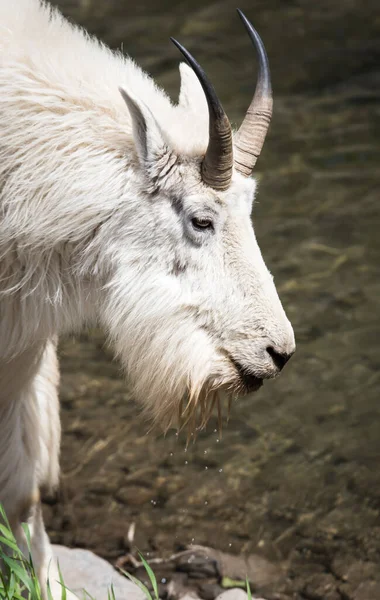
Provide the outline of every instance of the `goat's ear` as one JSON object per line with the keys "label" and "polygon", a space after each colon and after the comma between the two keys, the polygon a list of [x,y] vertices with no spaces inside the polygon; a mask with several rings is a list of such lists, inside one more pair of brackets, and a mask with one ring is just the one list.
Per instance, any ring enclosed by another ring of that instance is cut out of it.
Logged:
{"label": "goat's ear", "polygon": [[169,151],[168,145],[164,138],[163,133],[158,123],[148,107],[141,101],[133,97],[122,88],[118,88],[126,103],[132,119],[133,134],[137,152],[139,159],[143,166],[149,166],[165,153]]}
{"label": "goat's ear", "polygon": [[181,108],[185,108],[191,112],[197,113],[200,111],[208,116],[208,110],[206,98],[200,83],[194,72],[189,65],[183,62],[179,66],[181,82],[179,99],[178,104]]}

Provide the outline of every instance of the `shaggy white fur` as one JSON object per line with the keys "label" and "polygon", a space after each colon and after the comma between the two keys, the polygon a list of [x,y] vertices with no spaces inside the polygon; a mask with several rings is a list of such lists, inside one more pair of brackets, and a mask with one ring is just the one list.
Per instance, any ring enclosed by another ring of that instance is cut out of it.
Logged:
{"label": "shaggy white fur", "polygon": [[20,543],[24,543],[20,522],[27,519],[31,526],[34,557],[43,587],[51,551],[42,521],[39,497],[41,488],[57,485],[60,430],[57,396],[58,370],[55,353],[56,336],[91,323],[102,323],[122,361],[133,393],[143,403],[150,418],[168,428],[182,411],[182,401],[188,402],[182,416],[193,427],[206,421],[216,390],[247,392],[259,386],[261,379],[275,376],[280,370],[273,353],[289,356],[294,350],[294,337],[257,244],[250,218],[256,183],[234,172],[230,189],[219,193],[203,185],[199,168],[208,143],[208,110],[201,86],[190,68],[181,64],[181,91],[178,105],[172,105],[165,93],[129,59],[108,49],[39,0],[0,0],[0,496]]}

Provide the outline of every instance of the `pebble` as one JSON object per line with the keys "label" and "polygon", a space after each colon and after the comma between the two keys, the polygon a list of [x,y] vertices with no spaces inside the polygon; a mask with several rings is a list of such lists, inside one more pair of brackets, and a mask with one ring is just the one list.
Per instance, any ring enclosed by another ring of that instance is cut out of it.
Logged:
{"label": "pebble", "polygon": [[130,485],[121,488],[115,493],[115,497],[117,501],[123,504],[133,506],[139,506],[147,503],[152,500],[154,495],[152,490],[142,487]]}

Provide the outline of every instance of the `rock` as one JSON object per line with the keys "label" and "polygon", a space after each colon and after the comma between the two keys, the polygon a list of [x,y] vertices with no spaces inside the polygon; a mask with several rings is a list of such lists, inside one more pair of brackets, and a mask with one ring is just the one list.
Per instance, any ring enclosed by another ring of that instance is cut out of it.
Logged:
{"label": "rock", "polygon": [[220,595],[217,596],[216,600],[247,600],[248,596],[247,597],[247,593],[240,589],[236,588],[222,592]]}
{"label": "rock", "polygon": [[135,506],[139,506],[148,502],[152,499],[153,493],[151,489],[134,485],[131,485],[120,488],[115,495],[116,500],[121,503],[127,505]]}
{"label": "rock", "polygon": [[[234,588],[223,592],[223,593],[217,596],[216,600],[247,600],[248,596],[246,592],[238,588]],[[252,600],[265,600],[264,598],[260,598],[256,596],[252,596]]]}
{"label": "rock", "polygon": [[375,581],[368,581],[360,584],[356,590],[354,595],[355,600],[373,600],[376,598],[380,598],[380,584]]}
{"label": "rock", "polygon": [[203,600],[213,600],[218,596],[224,591],[222,587],[217,583],[203,583],[198,586],[199,592]]}
{"label": "rock", "polygon": [[[189,592],[188,585],[187,586],[188,580],[187,574],[183,573],[179,573],[173,572],[171,576],[170,580],[167,586],[167,594],[168,600],[178,600],[182,598]],[[212,600],[214,600],[216,595],[215,594]]]}
{"label": "rock", "polygon": [[219,577],[220,574],[217,562],[213,556],[210,556],[207,548],[203,549],[198,554],[196,546],[195,551],[178,557],[176,560],[176,566],[177,570],[187,573],[191,579],[204,579],[216,577]]}
{"label": "rock", "polygon": [[109,563],[87,550],[81,549],[70,549],[63,546],[53,545],[53,552],[58,561],[66,586],[80,598],[84,597],[84,590],[97,600],[107,600],[108,597],[107,592],[113,583],[116,600],[146,600],[144,593],[126,578],[118,573]]}
{"label": "rock", "polygon": [[304,592],[306,598],[320,598],[324,600],[341,600],[341,595],[336,589],[336,581],[334,576],[328,573],[320,573],[311,577],[305,587]]}
{"label": "rock", "polygon": [[263,588],[284,577],[284,566],[280,564],[274,564],[259,555],[253,554],[246,556],[237,556],[207,547],[192,545],[192,551],[179,557],[176,561],[176,568],[181,571],[188,573],[190,578],[217,578],[226,576],[232,579],[241,580],[245,581],[246,577],[255,585],[255,588]]}

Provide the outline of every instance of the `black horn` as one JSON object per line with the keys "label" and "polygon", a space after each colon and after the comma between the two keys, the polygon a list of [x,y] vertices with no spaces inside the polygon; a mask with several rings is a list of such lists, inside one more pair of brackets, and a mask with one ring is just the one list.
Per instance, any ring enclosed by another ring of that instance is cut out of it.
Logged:
{"label": "black horn", "polygon": [[184,56],[186,60],[197,76],[201,84],[206,97],[209,111],[209,141],[206,153],[202,163],[202,179],[205,184],[216,190],[226,190],[229,186],[231,181],[233,166],[233,150],[231,126],[228,118],[218,98],[214,88],[208,79],[203,69],[190,53],[175,39],[171,38],[171,40]]}

